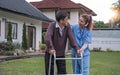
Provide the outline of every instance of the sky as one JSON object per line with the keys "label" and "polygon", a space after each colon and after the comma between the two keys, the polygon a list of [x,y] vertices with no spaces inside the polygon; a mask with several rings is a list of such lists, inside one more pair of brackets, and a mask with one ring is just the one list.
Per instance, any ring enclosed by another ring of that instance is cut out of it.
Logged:
{"label": "sky", "polygon": [[[110,9],[110,8],[113,2],[114,3],[118,1],[119,0],[71,0],[76,3],[80,3],[86,6],[92,10],[98,15],[94,17],[93,16],[93,20],[100,21],[104,21],[105,23],[109,22],[109,19],[113,17],[115,13]],[[28,2],[40,1],[42,0],[25,0]]]}

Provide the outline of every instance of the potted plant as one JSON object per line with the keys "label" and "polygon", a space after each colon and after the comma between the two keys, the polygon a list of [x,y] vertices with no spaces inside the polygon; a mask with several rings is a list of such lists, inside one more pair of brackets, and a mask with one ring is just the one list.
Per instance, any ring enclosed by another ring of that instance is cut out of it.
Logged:
{"label": "potted plant", "polygon": [[46,44],[41,43],[39,44],[40,52],[40,53],[44,53],[46,48]]}

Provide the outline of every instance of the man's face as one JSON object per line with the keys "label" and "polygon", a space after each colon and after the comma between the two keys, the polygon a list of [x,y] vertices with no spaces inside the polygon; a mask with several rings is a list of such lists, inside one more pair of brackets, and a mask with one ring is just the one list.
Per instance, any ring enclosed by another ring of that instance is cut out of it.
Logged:
{"label": "man's face", "polygon": [[64,19],[60,21],[63,26],[69,25],[68,24],[68,17],[65,17]]}

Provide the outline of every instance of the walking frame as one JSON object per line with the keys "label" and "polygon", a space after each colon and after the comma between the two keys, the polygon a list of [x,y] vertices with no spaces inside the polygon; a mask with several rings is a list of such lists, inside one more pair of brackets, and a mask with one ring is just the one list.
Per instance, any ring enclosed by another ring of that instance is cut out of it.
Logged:
{"label": "walking frame", "polygon": [[[77,60],[81,60],[81,74],[58,74],[58,75],[83,75],[83,54],[80,54],[81,55],[81,58],[77,58],[77,53],[75,58],[56,58],[56,54],[54,53],[54,75],[56,75],[56,60],[76,60],[75,62],[75,69],[77,69]],[[50,70],[51,70],[51,60],[52,60],[52,55],[50,55],[50,59],[49,59],[49,70],[48,70],[48,75],[50,75]],[[75,73],[77,73],[75,72]],[[76,71],[76,70],[75,70]]]}

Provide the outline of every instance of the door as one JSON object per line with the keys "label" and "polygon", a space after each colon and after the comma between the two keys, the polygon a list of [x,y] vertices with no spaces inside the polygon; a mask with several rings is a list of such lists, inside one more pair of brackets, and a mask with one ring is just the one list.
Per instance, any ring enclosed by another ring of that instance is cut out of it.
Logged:
{"label": "door", "polygon": [[35,49],[36,45],[36,28],[33,26],[28,26],[28,47],[31,48]]}

